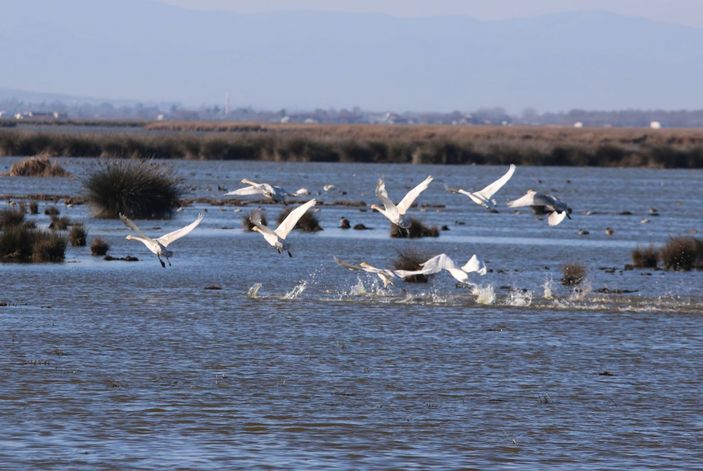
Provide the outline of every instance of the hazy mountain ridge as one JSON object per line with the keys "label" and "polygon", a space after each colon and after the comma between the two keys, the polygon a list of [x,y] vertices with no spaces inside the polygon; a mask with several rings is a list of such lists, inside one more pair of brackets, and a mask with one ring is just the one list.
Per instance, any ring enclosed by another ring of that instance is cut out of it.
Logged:
{"label": "hazy mountain ridge", "polygon": [[145,0],[128,0],[118,4],[81,0],[29,0],[4,6],[0,23],[3,39],[0,49],[0,63],[12,64],[0,77],[0,87],[135,100],[222,103],[228,91],[233,104],[273,108],[288,107],[306,108],[357,105],[369,109],[464,110],[487,106],[504,106],[515,111],[531,105],[539,109],[588,108],[703,108],[697,81],[703,74],[703,29],[595,12],[559,14],[519,20],[488,22],[456,17],[398,18],[377,14],[300,12],[249,15],[185,10]]}

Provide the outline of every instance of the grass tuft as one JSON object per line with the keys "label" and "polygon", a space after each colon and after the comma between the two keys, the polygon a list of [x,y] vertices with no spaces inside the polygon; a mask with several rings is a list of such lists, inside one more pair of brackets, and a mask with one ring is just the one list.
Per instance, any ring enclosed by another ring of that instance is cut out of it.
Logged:
{"label": "grass tuft", "polygon": [[569,264],[565,264],[562,268],[562,274],[561,283],[566,286],[576,286],[582,283],[585,278],[587,273],[587,269],[583,265],[575,263],[571,263]]}
{"label": "grass tuft", "polygon": [[0,210],[0,229],[8,228],[14,226],[20,225],[24,220],[25,215],[24,212],[11,209]]}
{"label": "grass tuft", "polygon": [[434,237],[439,237],[440,231],[437,227],[433,226],[431,227],[425,226],[422,222],[414,218],[410,218],[410,226],[408,230],[402,229],[398,226],[391,223],[390,235],[394,238],[411,238]]}
{"label": "grass tuft", "polygon": [[13,164],[9,172],[8,176],[21,177],[29,176],[34,177],[63,177],[71,175],[56,162],[51,160],[46,156],[35,156],[20,161]]}
{"label": "grass tuft", "polygon": [[105,256],[109,249],[109,245],[101,238],[98,237],[92,240],[91,247],[91,254],[94,256]]}
{"label": "grass tuft", "polygon": [[74,247],[83,247],[87,245],[87,232],[83,224],[77,224],[73,225],[68,235],[69,243]]}
{"label": "grass tuft", "polygon": [[671,237],[667,243],[661,249],[659,253],[665,269],[669,270],[684,271],[688,271],[696,268],[700,269],[703,268],[703,240],[687,236],[681,236],[677,237]]}
{"label": "grass tuft", "polygon": [[[404,249],[398,251],[397,258],[394,260],[393,265],[394,269],[398,270],[415,271],[421,269],[421,264],[428,260],[430,257],[425,254],[412,249]],[[428,282],[429,278],[427,275],[417,275],[405,278],[405,282],[416,283],[424,283]]]}
{"label": "grass tuft", "polygon": [[104,218],[117,218],[121,212],[130,218],[145,219],[165,218],[171,216],[172,212],[178,205],[178,201],[182,193],[180,181],[169,169],[152,161],[144,160],[114,160],[101,164],[100,168],[88,178],[85,184],[88,195],[88,200],[92,206],[97,217]]}
{"label": "grass tuft", "polygon": [[63,261],[66,247],[66,242],[64,238],[54,233],[43,231],[39,231],[29,228],[24,225],[16,225],[5,228],[0,234],[0,262],[32,262],[36,263],[53,262],[59,262]]}
{"label": "grass tuft", "polygon": [[[301,217],[294,228],[306,232],[315,232],[323,230],[320,225],[319,220],[311,208]],[[291,207],[283,210],[279,215],[277,220],[277,224],[281,224],[283,221],[294,208],[295,207]]]}
{"label": "grass tuft", "polygon": [[44,213],[46,215],[52,216],[56,216],[60,215],[60,210],[55,206],[49,206],[45,208]]}
{"label": "grass tuft", "polygon": [[651,245],[646,247],[638,247],[633,250],[631,255],[634,268],[649,268],[654,269],[658,267],[659,251],[655,246]]}

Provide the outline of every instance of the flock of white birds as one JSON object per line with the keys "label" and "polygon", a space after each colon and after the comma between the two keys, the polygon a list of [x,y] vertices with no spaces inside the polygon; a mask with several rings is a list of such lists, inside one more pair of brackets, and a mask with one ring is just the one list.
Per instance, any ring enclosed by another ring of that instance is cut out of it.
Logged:
{"label": "flock of white birds", "polygon": [[[485,276],[487,269],[475,254],[463,265],[459,266],[446,254],[442,253],[420,264],[419,270],[394,270],[375,267],[363,261],[357,264],[353,264],[335,257],[335,261],[341,266],[350,270],[359,270],[377,275],[385,286],[391,285],[395,279],[404,279],[415,276],[435,274],[445,270],[460,283],[471,285],[468,274],[475,273]],[[379,179],[375,192],[383,207],[374,204],[369,207],[384,216],[393,224],[406,231],[410,229],[410,219],[407,214],[415,201],[431,184],[433,178],[429,176],[413,188],[396,204],[390,199],[383,180]],[[280,253],[285,252],[292,257],[286,238],[306,212],[316,204],[316,200],[312,199],[293,209],[274,231],[263,224],[259,212],[254,212],[249,219],[252,225],[252,230],[261,234],[266,242]],[[121,219],[136,235],[127,235],[127,240],[139,240],[155,255],[164,268],[174,253],[166,247],[193,231],[203,221],[204,215],[202,211],[191,224],[155,239],[146,236],[135,223],[122,214]],[[528,190],[524,196],[507,203],[508,208],[530,207],[537,213],[546,214],[549,226],[556,226],[566,218],[570,218],[571,209],[555,196]],[[245,196],[258,195],[275,202],[285,202],[287,197],[309,195],[309,190],[302,188],[292,193],[280,187],[266,183],[257,183],[244,178],[241,182],[248,186],[226,193],[229,196]],[[445,188],[449,191],[465,195],[475,203],[494,212],[497,205],[494,195],[511,179],[517,167],[511,164],[507,172],[498,179],[479,191],[471,192],[461,189]]]}

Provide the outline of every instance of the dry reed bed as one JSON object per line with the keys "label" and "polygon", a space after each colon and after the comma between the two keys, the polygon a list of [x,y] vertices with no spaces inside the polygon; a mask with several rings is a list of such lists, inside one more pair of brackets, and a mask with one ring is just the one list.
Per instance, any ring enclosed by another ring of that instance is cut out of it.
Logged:
{"label": "dry reed bed", "polygon": [[83,132],[73,131],[46,133],[27,130],[0,130],[0,155],[38,155],[88,157],[204,159],[291,161],[360,162],[471,164],[503,164],[658,167],[673,168],[703,168],[703,130],[693,129],[654,130],[613,128],[593,129],[579,129],[560,127],[533,127],[344,125],[280,125],[208,122],[160,122],[149,124],[138,132]]}

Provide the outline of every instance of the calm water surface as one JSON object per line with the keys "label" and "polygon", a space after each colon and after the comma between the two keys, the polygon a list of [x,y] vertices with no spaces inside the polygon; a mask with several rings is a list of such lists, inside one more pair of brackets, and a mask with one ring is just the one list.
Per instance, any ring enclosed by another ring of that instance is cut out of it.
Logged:
{"label": "calm water surface", "polygon": [[[528,187],[556,193],[574,208],[573,220],[552,229],[526,211],[489,214],[460,195],[445,193],[443,185],[479,188],[496,178],[505,168],[182,161],[170,163],[190,187],[188,196],[219,197],[244,177],[273,182],[291,190],[304,186],[325,203],[318,213],[324,232],[290,235],[294,257],[280,256],[257,235],[241,231],[241,218],[249,209],[198,204],[182,209],[172,221],[139,221],[146,233],[157,235],[189,223],[199,210],[208,210],[202,226],[174,245],[173,266],[164,270],[142,245],[124,240],[127,230],[120,222],[91,219],[88,207],[58,205],[64,215],[86,222],[90,239],[98,235],[109,242],[113,256],[136,255],[139,263],[109,262],[91,257],[88,248],[69,248],[64,265],[0,265],[0,461],[4,467],[21,469],[170,468],[461,468],[697,468],[703,463],[702,274],[623,269],[634,246],[664,242],[670,236],[703,231],[703,171],[522,167],[498,196],[501,203],[520,196]],[[331,257],[389,267],[399,250],[411,247],[430,256],[443,251],[462,263],[476,252],[493,271],[471,279],[481,287],[472,292],[442,273],[424,285],[399,283],[385,290],[375,278],[338,268]],[[382,175],[394,200],[429,173],[437,180],[418,202],[432,205],[414,211],[426,224],[449,227],[438,239],[391,240],[381,215],[331,203],[347,200],[374,202],[375,180]],[[75,177],[50,179],[0,177],[0,195],[80,194],[82,178],[95,166],[95,160],[61,159]],[[571,261],[588,267],[588,279],[578,291],[560,285],[561,266]],[[336,228],[341,215],[374,229],[347,232]],[[281,206],[265,206],[269,219],[275,219]],[[30,216],[40,227],[49,224],[46,216]],[[0,172],[5,172],[15,159],[2,158]],[[321,191],[326,182],[337,185],[333,192]],[[647,214],[655,206],[660,216]]]}

